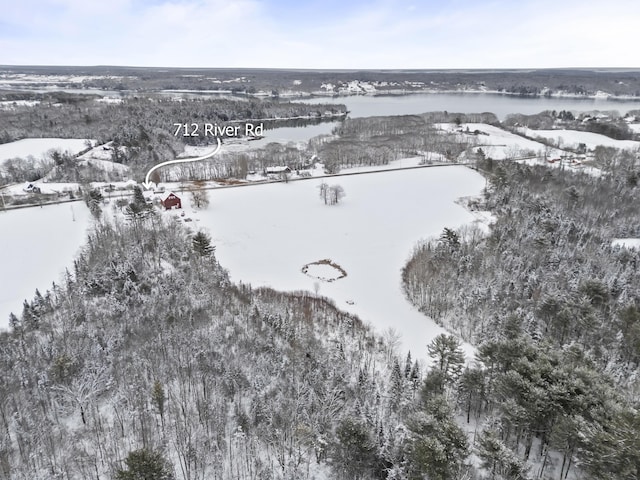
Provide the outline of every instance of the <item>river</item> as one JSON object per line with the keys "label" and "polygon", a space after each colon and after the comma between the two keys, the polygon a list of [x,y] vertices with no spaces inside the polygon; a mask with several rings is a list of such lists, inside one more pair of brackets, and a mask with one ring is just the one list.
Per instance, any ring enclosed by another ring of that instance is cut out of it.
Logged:
{"label": "river", "polygon": [[484,93],[422,93],[406,95],[368,95],[325,97],[315,97],[298,101],[309,103],[321,103],[346,104],[351,118],[374,116],[417,114],[434,111],[444,111],[460,113],[474,113],[493,112],[502,122],[507,115],[515,113],[534,114],[547,110],[583,112],[595,110],[604,111],[616,110],[623,115],[629,111],[640,109],[640,100],[624,100],[590,99],[558,97],[522,97],[511,95]]}
{"label": "river", "polygon": [[[465,113],[493,112],[502,122],[509,114],[517,113],[526,114],[535,114],[547,110],[582,112],[597,111],[616,111],[623,115],[632,110],[640,110],[640,100],[610,100],[602,98],[594,99],[555,97],[524,97],[486,93],[423,93],[407,95],[360,95],[329,97],[315,97],[293,101],[317,104],[327,103],[334,104],[346,104],[350,118],[377,116],[418,114],[433,111],[443,111]],[[252,147],[261,147],[271,142],[286,143],[290,141],[297,142],[306,141],[318,135],[329,134],[340,122],[307,123],[300,121],[301,126],[295,127],[288,126],[265,130],[265,137],[252,143]]]}

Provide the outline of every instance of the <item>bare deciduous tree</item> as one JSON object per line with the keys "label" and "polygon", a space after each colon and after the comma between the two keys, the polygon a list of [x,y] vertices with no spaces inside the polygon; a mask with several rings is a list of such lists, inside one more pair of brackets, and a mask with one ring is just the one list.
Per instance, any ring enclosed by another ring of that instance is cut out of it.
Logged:
{"label": "bare deciduous tree", "polygon": [[196,208],[200,209],[201,208],[206,209],[209,204],[209,199],[207,190],[204,188],[204,184],[201,182],[194,182],[194,188],[191,192],[191,199],[192,205]]}
{"label": "bare deciduous tree", "polygon": [[323,203],[328,204],[329,198],[329,187],[327,183],[326,182],[322,182],[318,187],[319,188],[319,192],[320,198],[325,202]]}
{"label": "bare deciduous tree", "polygon": [[332,185],[329,189],[329,204],[334,205],[338,204],[341,199],[346,195],[342,186],[338,185]]}

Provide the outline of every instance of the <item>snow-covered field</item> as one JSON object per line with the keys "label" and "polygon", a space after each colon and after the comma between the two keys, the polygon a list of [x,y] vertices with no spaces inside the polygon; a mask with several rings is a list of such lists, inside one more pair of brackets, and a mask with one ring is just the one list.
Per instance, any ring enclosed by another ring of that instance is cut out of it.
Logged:
{"label": "snow-covered field", "polygon": [[86,231],[90,223],[90,214],[84,203],[75,202],[36,208],[29,208],[0,212],[0,230],[2,234],[0,253],[0,263],[2,270],[2,288],[0,288],[0,328],[7,328],[9,315],[12,311],[18,315],[22,312],[22,304],[25,298],[32,301],[36,287],[43,293],[51,287],[53,281],[59,282],[65,268],[72,268],[74,258],[86,239]]}
{"label": "snow-covered field", "polygon": [[[96,160],[111,161],[113,157],[113,142],[108,142],[104,144],[96,145],[91,149],[77,158],[80,160]],[[122,147],[118,147],[119,151],[126,154],[127,148],[128,147],[124,147],[120,146]]]}
{"label": "snow-covered field", "polygon": [[[459,126],[451,123],[435,124],[440,129],[452,132],[458,132],[465,140],[473,142],[484,151],[486,156],[498,160],[509,158],[523,157],[530,153],[542,155],[546,150],[548,155],[560,155],[565,153],[557,149],[549,149],[544,145],[533,140],[528,139],[491,125],[478,123],[463,123]],[[473,134],[476,130],[479,134]]]}
{"label": "snow-covered field", "polygon": [[524,127],[521,130],[523,134],[533,137],[540,137],[556,141],[560,138],[561,142],[561,146],[576,148],[580,143],[584,143],[588,149],[593,149],[598,146],[604,146],[622,149],[636,149],[640,148],[640,142],[631,140],[618,140],[596,133],[562,129],[556,130],[535,130]]}
{"label": "snow-covered field", "polygon": [[474,216],[453,201],[460,197],[479,194],[485,183],[484,178],[468,168],[451,166],[328,179],[329,184],[340,184],[347,194],[338,206],[327,206],[320,200],[317,188],[322,179],[209,191],[211,206],[197,215],[192,228],[207,228],[212,235],[218,259],[230,272],[233,281],[248,282],[255,286],[270,286],[279,290],[305,290],[313,292],[315,279],[301,273],[302,266],[320,259],[330,259],[349,273],[346,277],[331,283],[320,282],[319,294],[332,298],[340,308],[358,315],[364,320],[372,323],[380,334],[391,327],[401,334],[404,349],[408,349],[421,358],[426,358],[426,345],[443,330],[415,309],[404,297],[401,284],[401,271],[416,242],[422,238],[439,235],[444,227],[456,227],[474,220]]}
{"label": "snow-covered field", "polygon": [[113,162],[108,160],[92,159],[88,159],[86,160],[80,160],[78,163],[79,166],[84,166],[91,167],[107,172],[117,172],[123,175],[129,174],[130,169],[128,166],[118,163]]}
{"label": "snow-covered field", "polygon": [[58,150],[72,154],[76,154],[81,151],[87,148],[87,139],[81,139],[43,138],[29,138],[3,144],[0,144],[0,164],[6,160],[14,158],[21,158],[26,159],[30,156],[37,160],[41,160],[50,150]]}

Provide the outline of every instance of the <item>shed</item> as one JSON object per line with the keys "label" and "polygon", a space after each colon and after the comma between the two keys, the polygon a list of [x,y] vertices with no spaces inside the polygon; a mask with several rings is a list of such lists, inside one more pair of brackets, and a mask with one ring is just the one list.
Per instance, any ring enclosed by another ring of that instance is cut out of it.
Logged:
{"label": "shed", "polygon": [[181,209],[181,199],[176,195],[172,192],[168,192],[161,197],[161,203],[164,207],[164,208],[168,210],[173,209]]}
{"label": "shed", "polygon": [[291,169],[287,166],[272,166],[266,168],[265,171],[266,174],[280,174],[284,173],[288,174],[291,173]]}

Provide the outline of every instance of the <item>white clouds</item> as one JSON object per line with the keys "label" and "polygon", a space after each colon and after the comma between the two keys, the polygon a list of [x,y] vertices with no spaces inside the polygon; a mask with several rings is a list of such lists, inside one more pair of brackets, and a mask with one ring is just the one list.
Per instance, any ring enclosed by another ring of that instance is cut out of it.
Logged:
{"label": "white clouds", "polygon": [[[626,0],[610,0],[606,8],[587,2],[522,1],[517,4],[503,1],[483,2],[454,1],[405,3],[384,0],[350,9],[328,10],[318,6],[311,10],[292,10],[285,20],[265,0],[174,0],[159,2],[128,0],[97,2],[82,0],[25,0],[8,5],[2,19],[10,28],[0,35],[0,44],[4,46],[2,63],[85,64],[117,64],[151,66],[338,68],[492,68],[499,67],[638,66],[639,56],[635,51],[640,5]],[[287,5],[278,4],[279,13]]]}

